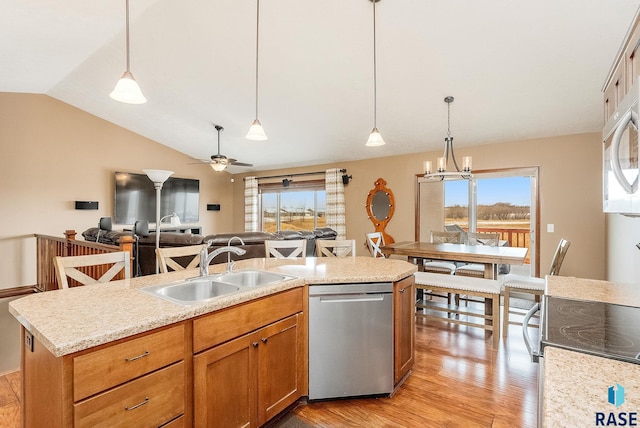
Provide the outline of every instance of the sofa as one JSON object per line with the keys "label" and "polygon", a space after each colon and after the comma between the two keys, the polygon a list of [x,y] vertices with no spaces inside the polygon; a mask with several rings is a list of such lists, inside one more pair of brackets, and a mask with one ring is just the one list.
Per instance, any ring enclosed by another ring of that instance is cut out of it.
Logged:
{"label": "sofa", "polygon": [[[223,233],[207,235],[173,232],[161,232],[160,237],[160,247],[171,247],[197,245],[210,242],[209,251],[228,245],[231,240],[230,245],[244,249],[246,253],[241,256],[230,254],[231,260],[265,257],[264,240],[284,240],[305,239],[307,243],[306,254],[311,257],[316,255],[316,249],[315,240],[320,239],[326,239],[335,240],[337,234],[335,230],[325,227],[312,230],[305,230],[295,231],[289,230],[272,233],[266,232],[249,232]],[[137,262],[134,266],[133,274],[139,271],[141,275],[155,274],[155,233],[151,233],[147,236],[138,237]],[[132,231],[101,231],[98,236],[99,228],[95,227],[84,231],[82,235],[86,241],[97,242],[109,245],[118,245],[119,239],[123,236],[132,236]],[[227,263],[228,254],[224,253],[217,256],[212,260],[210,264]],[[192,258],[187,257],[175,259],[179,263],[186,266]],[[241,238],[243,244],[237,239],[233,237]],[[134,244],[134,253],[136,252]]]}

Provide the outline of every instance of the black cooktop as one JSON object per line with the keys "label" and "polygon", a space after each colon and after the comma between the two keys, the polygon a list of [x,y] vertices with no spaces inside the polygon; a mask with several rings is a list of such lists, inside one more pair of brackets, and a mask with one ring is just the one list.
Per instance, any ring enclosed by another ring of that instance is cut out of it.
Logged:
{"label": "black cooktop", "polygon": [[640,364],[640,308],[606,303],[544,296],[542,307],[541,348],[542,353],[545,346],[554,346],[604,357]]}

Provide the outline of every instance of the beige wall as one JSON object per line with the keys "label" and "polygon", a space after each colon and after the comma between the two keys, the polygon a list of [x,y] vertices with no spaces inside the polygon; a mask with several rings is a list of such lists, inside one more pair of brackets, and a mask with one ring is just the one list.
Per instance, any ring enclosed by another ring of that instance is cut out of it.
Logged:
{"label": "beige wall", "polygon": [[[33,239],[28,236],[34,233],[62,236],[65,229],[74,229],[79,232],[95,226],[100,216],[112,216],[114,172],[121,171],[142,173],[142,169],[149,168],[173,170],[176,177],[200,179],[200,224],[206,233],[229,230],[232,226],[232,200],[230,174],[216,174],[205,165],[190,165],[188,156],[44,95],[0,93],[0,145],[2,149],[0,160],[0,195],[2,218],[0,225],[0,246],[3,256],[0,260],[0,289],[35,283],[35,272],[30,261]],[[90,200],[99,202],[99,210],[74,210],[74,200]],[[221,212],[206,211],[206,203],[221,203]],[[122,104],[122,108],[134,109],[138,107]]]}
{"label": "beige wall", "polygon": [[[605,279],[605,225],[602,211],[601,180],[601,144],[599,134],[593,133],[540,139],[512,143],[485,145],[458,149],[457,156],[472,155],[475,170],[531,166],[540,166],[541,244],[540,258],[541,272],[548,271],[551,258],[560,238],[570,239],[572,244],[563,266],[561,274],[598,279]],[[353,179],[345,189],[347,224],[347,237],[358,241],[358,254],[367,254],[364,244],[364,234],[373,230],[373,226],[366,216],[365,203],[368,192],[372,189],[377,178],[383,177],[394,194],[396,202],[395,214],[387,229],[396,241],[414,240],[414,174],[421,172],[423,161],[430,159],[434,161],[442,152],[425,153],[306,167],[293,169],[265,171],[254,175],[261,176],[325,170],[330,167],[347,168]],[[243,180],[235,178],[234,201],[236,213],[243,209]],[[239,230],[243,229],[243,219],[239,215],[234,222],[234,229]],[[555,225],[555,233],[546,233],[546,226],[549,222]]]}

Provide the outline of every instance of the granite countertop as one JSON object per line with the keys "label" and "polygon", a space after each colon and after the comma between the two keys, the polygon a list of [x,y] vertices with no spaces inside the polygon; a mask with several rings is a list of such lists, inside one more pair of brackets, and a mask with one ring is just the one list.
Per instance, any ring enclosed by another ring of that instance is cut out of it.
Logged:
{"label": "granite countertop", "polygon": [[553,276],[547,276],[545,292],[546,295],[582,300],[598,301],[608,303],[625,305],[629,306],[640,307],[640,285],[624,284],[606,281],[589,279],[571,277]]}
{"label": "granite countertop", "polygon": [[[541,407],[542,426],[547,427],[586,426],[596,426],[596,412],[605,413],[605,425],[610,412],[636,412],[640,404],[640,365],[563,349],[547,345],[544,349],[544,356],[540,359],[543,369],[543,376],[539,381],[543,390]],[[547,276],[545,294],[552,296],[581,300],[596,301],[631,306],[640,307],[640,287],[606,281],[571,277]],[[625,389],[625,402],[620,407],[607,403],[608,388],[620,383]]]}
{"label": "granite countertop", "polygon": [[[552,347],[546,347],[544,356],[542,414],[544,427],[579,427],[596,426],[596,412],[605,413],[605,424],[610,412],[637,412],[640,405],[640,365],[614,360]],[[608,402],[608,388],[620,384],[624,389],[624,402],[618,407]]]}
{"label": "granite countertop", "polygon": [[[375,259],[371,257],[351,258],[260,259],[250,259],[238,261],[234,270],[250,269],[270,271],[295,276],[295,279],[272,285],[250,289],[214,298],[197,305],[185,306],[173,303],[137,290],[142,287],[178,281],[198,276],[198,269],[147,276],[112,282],[34,294],[9,302],[9,312],[46,347],[54,356],[58,357],[181,321],[272,294],[308,284],[318,284],[397,281],[412,274],[417,270],[416,266],[405,261],[390,259]],[[209,273],[225,272],[226,264],[210,265]]]}

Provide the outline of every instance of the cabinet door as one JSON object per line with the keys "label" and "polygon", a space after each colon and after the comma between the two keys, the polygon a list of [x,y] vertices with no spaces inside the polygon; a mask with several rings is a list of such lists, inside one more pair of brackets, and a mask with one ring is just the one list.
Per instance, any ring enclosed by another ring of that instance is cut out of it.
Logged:
{"label": "cabinet door", "polygon": [[412,368],[414,361],[415,333],[415,295],[414,276],[412,275],[394,284],[394,383],[398,383],[407,372]]}
{"label": "cabinet door", "polygon": [[249,334],[204,352],[194,357],[194,425],[198,427],[255,427],[257,419],[257,393],[256,389],[257,369],[257,351],[258,343],[256,334]]}
{"label": "cabinet door", "polygon": [[298,322],[299,315],[297,314],[266,327],[257,332],[259,339],[258,410],[258,424],[262,425],[292,404],[301,396],[301,386],[300,357],[302,350],[302,332]]}
{"label": "cabinet door", "polygon": [[609,81],[609,82],[604,90],[604,124],[614,114],[619,104],[622,100],[626,92],[625,77],[625,65],[623,61],[619,60],[616,65]]}

